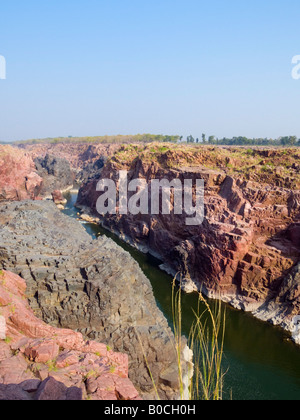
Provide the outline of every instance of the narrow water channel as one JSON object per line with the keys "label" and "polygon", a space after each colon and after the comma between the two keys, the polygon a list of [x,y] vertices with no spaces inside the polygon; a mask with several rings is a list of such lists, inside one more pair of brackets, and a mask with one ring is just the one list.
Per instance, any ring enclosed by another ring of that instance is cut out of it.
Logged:
{"label": "narrow water channel", "polygon": [[[258,320],[249,314],[236,310],[224,304],[226,308],[226,331],[224,347],[224,356],[223,369],[227,372],[225,378],[224,399],[243,400],[300,400],[300,347],[291,342],[288,335],[280,329]],[[93,224],[84,223],[87,232],[95,238],[102,234],[112,238],[115,242],[132,255],[151,282],[157,303],[171,325],[172,313],[172,278],[159,269],[160,262],[149,255],[145,255],[119,240],[116,236],[100,227]],[[193,310],[197,309],[198,299],[197,294],[182,295],[182,304],[183,320],[182,331],[187,337],[194,319]],[[78,195],[70,193],[65,196],[68,200],[64,213],[76,219],[78,210],[74,207]]]}

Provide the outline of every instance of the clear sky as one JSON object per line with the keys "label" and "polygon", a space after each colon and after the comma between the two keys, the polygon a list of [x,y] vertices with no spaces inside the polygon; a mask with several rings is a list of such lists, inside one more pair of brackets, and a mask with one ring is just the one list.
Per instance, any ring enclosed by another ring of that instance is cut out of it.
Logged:
{"label": "clear sky", "polygon": [[0,3],[0,54],[7,59],[7,80],[0,80],[0,140],[5,141],[45,137],[151,133],[189,135],[200,137],[202,133],[219,136],[277,137],[283,135],[300,135],[300,81],[291,77],[293,55],[300,55],[300,0],[53,0],[52,0],[11,0]]}

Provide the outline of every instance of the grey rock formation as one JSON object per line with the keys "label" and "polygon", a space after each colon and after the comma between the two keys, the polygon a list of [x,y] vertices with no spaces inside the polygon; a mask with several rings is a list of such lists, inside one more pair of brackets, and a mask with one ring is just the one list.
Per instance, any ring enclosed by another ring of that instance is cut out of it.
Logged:
{"label": "grey rock formation", "polygon": [[88,182],[92,179],[99,179],[101,175],[101,171],[103,168],[107,159],[108,158],[104,156],[100,156],[96,161],[87,163],[82,170],[79,171],[76,176],[76,183],[80,185],[80,184],[84,184]]}
{"label": "grey rock formation", "polygon": [[[172,399],[178,396],[178,387],[174,385],[174,370],[177,364],[173,335],[163,315],[156,304],[150,282],[130,255],[105,236],[94,241],[78,222],[59,212],[52,202],[27,201],[23,202],[4,204],[0,205],[0,268],[9,270],[23,277],[26,281],[29,301],[37,316],[54,326],[73,329],[81,332],[85,337],[107,343],[113,350],[128,353],[130,360],[130,378],[135,385],[144,395],[153,396],[153,386],[145,360],[145,355],[155,382],[158,387],[161,398]],[[169,381],[167,372],[171,372]]]}
{"label": "grey rock formation", "polygon": [[280,291],[276,297],[267,302],[255,311],[254,315],[261,320],[270,322],[274,325],[280,325],[292,333],[292,339],[296,344],[300,345],[300,305],[299,301],[300,291],[300,263],[293,268],[293,269],[284,279],[281,285]]}
{"label": "grey rock formation", "polygon": [[66,159],[52,156],[48,154],[43,158],[39,158],[35,159],[35,163],[37,172],[39,176],[43,178],[43,183],[41,193],[42,196],[49,196],[53,191],[58,190],[64,190],[73,185],[75,176],[71,169],[70,164]]}

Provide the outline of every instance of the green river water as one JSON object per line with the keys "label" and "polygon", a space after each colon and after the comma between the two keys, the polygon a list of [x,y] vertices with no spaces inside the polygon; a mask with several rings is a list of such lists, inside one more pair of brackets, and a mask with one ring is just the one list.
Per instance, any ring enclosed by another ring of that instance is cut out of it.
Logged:
{"label": "green river water", "polygon": [[[281,329],[255,319],[252,315],[234,309],[224,304],[226,308],[226,332],[225,336],[223,369],[226,370],[223,399],[244,400],[300,400],[300,347],[291,342],[288,335]],[[145,255],[121,241],[116,236],[96,225],[84,223],[87,232],[95,238],[101,233],[111,238],[132,255],[151,282],[157,303],[171,325],[172,313],[172,278],[158,268],[161,263],[149,255]],[[182,305],[183,319],[182,331],[187,337],[194,319],[193,308],[197,310],[198,300],[197,294],[182,294]],[[78,210],[74,207],[77,195],[69,193],[65,197],[69,200],[63,213],[76,218]]]}

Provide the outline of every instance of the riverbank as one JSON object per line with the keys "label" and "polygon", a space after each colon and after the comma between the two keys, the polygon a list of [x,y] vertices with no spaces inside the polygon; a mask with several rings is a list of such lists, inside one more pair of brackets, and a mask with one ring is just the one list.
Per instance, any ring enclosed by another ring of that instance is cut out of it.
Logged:
{"label": "riverbank", "polygon": [[[243,400],[285,400],[300,399],[300,356],[299,347],[292,342],[289,334],[285,333],[282,329],[256,319],[250,314],[236,310],[224,304],[227,316],[224,349],[225,353],[223,369],[227,372],[225,379],[224,399]],[[158,306],[172,326],[172,304],[171,300],[172,288],[172,278],[160,269],[161,261],[148,254],[143,254],[122,241],[116,236],[96,224],[92,224],[85,221],[82,223],[87,232],[94,238],[104,235],[111,238],[137,261],[144,273],[150,280]],[[183,334],[188,335],[194,318],[193,310],[197,309],[198,301],[197,295],[193,293],[188,295],[182,294],[183,316]],[[64,213],[78,220],[78,210],[75,206],[77,194],[67,194],[68,201]],[[215,301],[209,301],[212,308]]]}
{"label": "riverbank", "polygon": [[[295,320],[300,312],[300,277],[298,273],[300,253],[300,231],[299,208],[300,199],[299,150],[266,150],[226,149],[214,147],[207,148],[201,147],[192,149],[179,145],[152,145],[146,146],[130,145],[122,148],[111,157],[97,173],[80,187],[77,204],[90,210],[90,215],[98,218],[97,203],[101,194],[97,188],[99,180],[109,180],[118,186],[120,171],[126,171],[128,184],[135,179],[144,179],[149,191],[153,179],[170,182],[174,180],[182,185],[189,179],[195,186],[198,179],[204,180],[204,220],[201,225],[187,226],[184,214],[150,214],[144,211],[139,214],[106,214],[101,224],[138,249],[159,257],[170,274],[179,273],[183,290],[187,292],[200,291],[211,298],[223,300],[238,309],[251,312],[259,318],[281,327],[291,333],[295,342],[300,342],[300,330],[295,328]],[[152,200],[152,193],[144,197],[150,209]],[[127,200],[135,200],[134,191],[128,191]]]}

